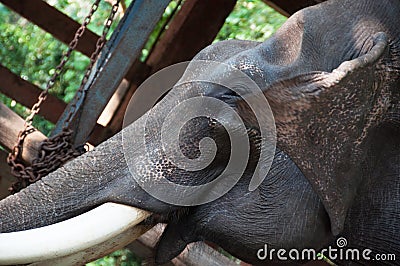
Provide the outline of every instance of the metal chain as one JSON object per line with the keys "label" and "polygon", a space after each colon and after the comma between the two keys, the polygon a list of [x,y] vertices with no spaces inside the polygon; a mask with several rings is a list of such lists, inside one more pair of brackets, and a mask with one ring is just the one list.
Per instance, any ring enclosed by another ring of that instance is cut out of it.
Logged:
{"label": "metal chain", "polygon": [[84,98],[88,89],[88,86],[85,87],[91,73],[94,65],[103,47],[106,42],[106,38],[119,7],[120,1],[121,0],[117,0],[113,6],[109,16],[106,21],[101,37],[97,41],[96,45],[96,49],[91,55],[90,59],[90,63],[85,73],[79,88],[76,93],[76,100],[71,106],[71,108],[66,120],[64,127],[68,127],[72,119],[77,107],[77,103]]}
{"label": "metal chain", "polygon": [[[19,134],[17,142],[6,160],[11,167],[11,173],[19,179],[10,188],[11,193],[17,192],[30,184],[35,182],[61,166],[67,161],[80,155],[86,151],[83,147],[74,148],[72,144],[72,130],[68,128],[70,122],[76,109],[76,101],[72,106],[62,131],[55,136],[44,141],[39,148],[39,153],[36,159],[34,159],[31,166],[27,167],[23,165],[21,157],[25,137],[36,130],[32,126],[32,122],[35,115],[39,112],[41,104],[45,101],[50,90],[54,85],[57,79],[62,72],[72,52],[76,47],[80,38],[90,22],[93,15],[98,8],[100,0],[96,0],[89,13],[85,18],[82,24],[75,34],[74,38],[70,43],[67,51],[63,56],[61,61],[54,73],[46,85],[46,89],[42,91],[38,98],[38,102],[32,107],[30,115],[26,118],[24,128]],[[92,54],[90,58],[90,62],[80,86],[77,92],[77,97],[78,101],[85,96],[87,89],[84,89],[92,69],[106,41],[106,37],[117,12],[120,0],[113,6],[109,16],[105,24],[102,35],[98,40],[96,44],[96,49]]]}
{"label": "metal chain", "polygon": [[80,38],[81,38],[90,22],[93,15],[97,10],[99,5],[100,0],[96,0],[94,4],[92,5],[91,9],[86,17],[85,17],[83,22],[76,32],[73,40],[69,43],[67,51],[63,54],[62,59],[58,66],[56,68],[53,74],[47,83],[45,90],[42,91],[38,98],[38,100],[31,109],[30,115],[25,119],[25,128],[31,125],[34,117],[40,110],[41,105],[46,99],[48,95],[50,89],[55,85],[56,81],[62,72],[72,53],[75,49],[77,45]]}

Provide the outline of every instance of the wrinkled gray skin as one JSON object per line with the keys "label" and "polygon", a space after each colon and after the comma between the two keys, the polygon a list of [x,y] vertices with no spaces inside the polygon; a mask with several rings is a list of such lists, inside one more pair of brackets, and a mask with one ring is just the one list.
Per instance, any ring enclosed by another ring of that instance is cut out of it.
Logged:
{"label": "wrinkled gray skin", "polygon": [[[262,264],[256,257],[257,250],[268,244],[270,248],[321,248],[333,243],[337,235],[346,236],[350,247],[370,248],[377,253],[393,253],[399,256],[400,246],[400,137],[400,0],[333,0],[303,10],[292,16],[273,37],[262,43],[232,40],[211,45],[197,55],[197,59],[207,59],[225,62],[242,70],[262,88],[272,108],[277,126],[278,147],[272,167],[262,185],[253,192],[248,192],[248,184],[258,158],[259,129],[245,103],[229,90],[209,84],[175,89],[156,106],[155,110],[170,110],[177,95],[182,99],[196,96],[196,86],[207,86],[208,95],[226,101],[240,113],[249,129],[249,136],[252,147],[246,172],[236,186],[223,197],[213,202],[195,207],[185,208],[166,204],[150,196],[140,188],[131,176],[122,153],[121,134],[116,135],[92,151],[76,159],[23,191],[0,202],[0,232],[10,232],[43,226],[67,219],[108,201],[132,205],[158,214],[147,222],[163,220],[169,223],[158,247],[157,260],[163,262],[176,256],[188,243],[199,240],[213,241],[237,257],[251,263]],[[148,177],[157,182],[157,176],[162,175],[173,181],[186,185],[202,183],[213,179],[223,168],[229,155],[229,143],[226,133],[219,124],[203,118],[191,122],[181,132],[183,153],[193,158],[199,155],[198,141],[207,136],[212,137],[218,145],[218,153],[213,163],[204,170],[197,172],[184,172],[165,162],[162,154],[154,154],[154,158],[137,161],[150,169]],[[147,138],[149,145],[159,145],[157,137],[151,136]],[[126,129],[132,131],[144,121],[140,119]],[[203,73],[200,68],[198,75],[219,75],[219,73]],[[159,112],[161,122],[165,112]]]}

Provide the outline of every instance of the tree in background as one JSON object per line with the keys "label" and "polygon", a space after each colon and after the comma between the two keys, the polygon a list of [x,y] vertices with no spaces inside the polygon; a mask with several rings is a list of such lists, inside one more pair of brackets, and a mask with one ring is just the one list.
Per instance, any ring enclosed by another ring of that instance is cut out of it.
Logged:
{"label": "tree in background", "polygon": [[238,1],[232,13],[227,18],[224,24],[216,38],[215,41],[218,41],[230,39],[235,39],[259,41],[263,41],[270,37],[286,20],[287,18],[280,14],[270,7],[265,4],[260,0],[238,0]]}

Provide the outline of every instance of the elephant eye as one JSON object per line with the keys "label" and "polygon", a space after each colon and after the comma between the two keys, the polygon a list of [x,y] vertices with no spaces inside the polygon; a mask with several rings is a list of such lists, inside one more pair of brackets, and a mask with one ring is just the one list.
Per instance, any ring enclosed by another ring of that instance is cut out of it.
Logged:
{"label": "elephant eye", "polygon": [[238,104],[238,103],[242,102],[243,98],[235,92],[231,90],[230,90],[226,93],[225,93],[222,95],[220,97],[221,100],[226,103],[233,107],[237,106]]}

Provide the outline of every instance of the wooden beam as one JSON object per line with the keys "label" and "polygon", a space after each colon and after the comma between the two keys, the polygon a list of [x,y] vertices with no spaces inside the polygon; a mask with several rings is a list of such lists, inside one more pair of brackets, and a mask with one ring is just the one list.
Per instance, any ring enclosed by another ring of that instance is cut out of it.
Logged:
{"label": "wooden beam", "polygon": [[113,116],[116,110],[117,110],[122,99],[126,93],[129,87],[129,83],[127,79],[123,79],[121,83],[119,85],[116,91],[113,95],[103,111],[97,121],[98,124],[105,126],[109,123]]}
{"label": "wooden beam", "polygon": [[72,104],[76,104],[79,110],[75,113],[71,124],[71,128],[74,132],[73,140],[74,144],[79,145],[85,143],[93,129],[99,116],[133,63],[139,58],[142,48],[147,40],[157,22],[158,22],[170,0],[137,0],[132,3],[124,17],[103,50],[103,56],[97,61],[97,66],[100,71],[87,83],[88,89],[84,101],[76,97],[68,106],[62,115],[52,135],[59,133],[64,125],[69,113],[73,108]]}
{"label": "wooden beam", "polygon": [[235,261],[231,260],[203,242],[194,242],[196,243],[191,243],[187,245],[187,247],[183,250],[181,254],[172,260],[173,264],[178,266],[189,265],[203,265],[226,266],[236,266],[238,265]]}
{"label": "wooden beam", "polygon": [[[4,148],[10,150],[13,148],[17,141],[19,132],[24,128],[24,120],[7,107],[7,106],[0,102],[0,145]],[[27,136],[25,140],[22,155],[22,159],[30,164],[34,158],[35,159],[38,153],[38,149],[41,142],[47,138],[40,131],[36,131]]]}
{"label": "wooden beam", "polygon": [[[67,44],[73,39],[76,31],[80,26],[80,24],[47,3],[41,0],[0,0],[5,5],[27,19],[40,27],[54,36],[54,37]],[[87,28],[75,49],[90,57],[95,48],[96,43],[98,36]]]}
{"label": "wooden beam", "polygon": [[[2,81],[0,84],[0,92],[19,103],[28,108],[31,108],[37,101],[38,97],[42,90],[35,85],[23,79],[16,75],[6,68],[0,64],[0,80]],[[42,104],[39,114],[52,123],[56,123],[67,105],[65,102],[50,94]],[[104,126],[96,124],[94,129],[97,131],[105,130]]]}
{"label": "wooden beam", "polygon": [[[158,224],[149,230],[141,236],[131,243],[125,247],[139,257],[143,265],[156,266],[155,259],[156,254],[155,250],[158,241],[166,226],[162,224]],[[168,262],[162,265],[165,266],[172,266],[175,265],[171,262]]]}
{"label": "wooden beam", "polygon": [[[181,266],[190,265],[204,265],[227,266],[235,266],[239,265],[215,250],[203,242],[190,243],[176,258],[175,258],[170,262],[164,265],[177,265]],[[155,250],[157,243],[165,228],[164,224],[158,224],[138,238],[138,239],[127,246],[127,248],[140,257],[145,265],[156,265],[154,260],[155,254]]]}
{"label": "wooden beam", "polygon": [[299,10],[309,6],[317,4],[326,1],[324,0],[263,0],[263,3],[264,2],[276,10],[283,15],[287,16],[287,17],[293,14]]}
{"label": "wooden beam", "polygon": [[[1,81],[0,86],[0,92],[19,103],[29,108],[30,108],[37,102],[39,94],[43,91],[40,88],[29,82],[21,78],[0,64],[0,77]],[[61,115],[66,106],[66,103],[54,96],[49,94],[46,100],[42,104],[39,114],[51,122],[56,123]]]}
{"label": "wooden beam", "polygon": [[114,135],[116,133],[121,130],[122,125],[126,107],[136,88],[132,88],[133,84],[141,84],[151,73],[151,69],[148,65],[143,63],[137,60],[132,66],[129,72],[131,73],[130,80],[130,86],[128,90],[120,101],[118,106],[111,120],[107,126],[103,128],[99,127],[95,128],[92,133],[90,137],[89,142],[95,146]]}
{"label": "wooden beam", "polygon": [[8,165],[6,160],[7,160],[8,153],[4,151],[0,150],[0,200],[10,195],[8,189],[11,185],[16,179],[12,176],[9,165]]}
{"label": "wooden beam", "polygon": [[161,38],[157,43],[153,51],[148,58],[147,63],[152,69],[153,73],[165,67],[179,62],[191,60],[198,52],[213,41],[224,23],[226,18],[231,12],[236,4],[236,0],[193,0],[191,1],[185,1],[180,10],[173,19]]}

